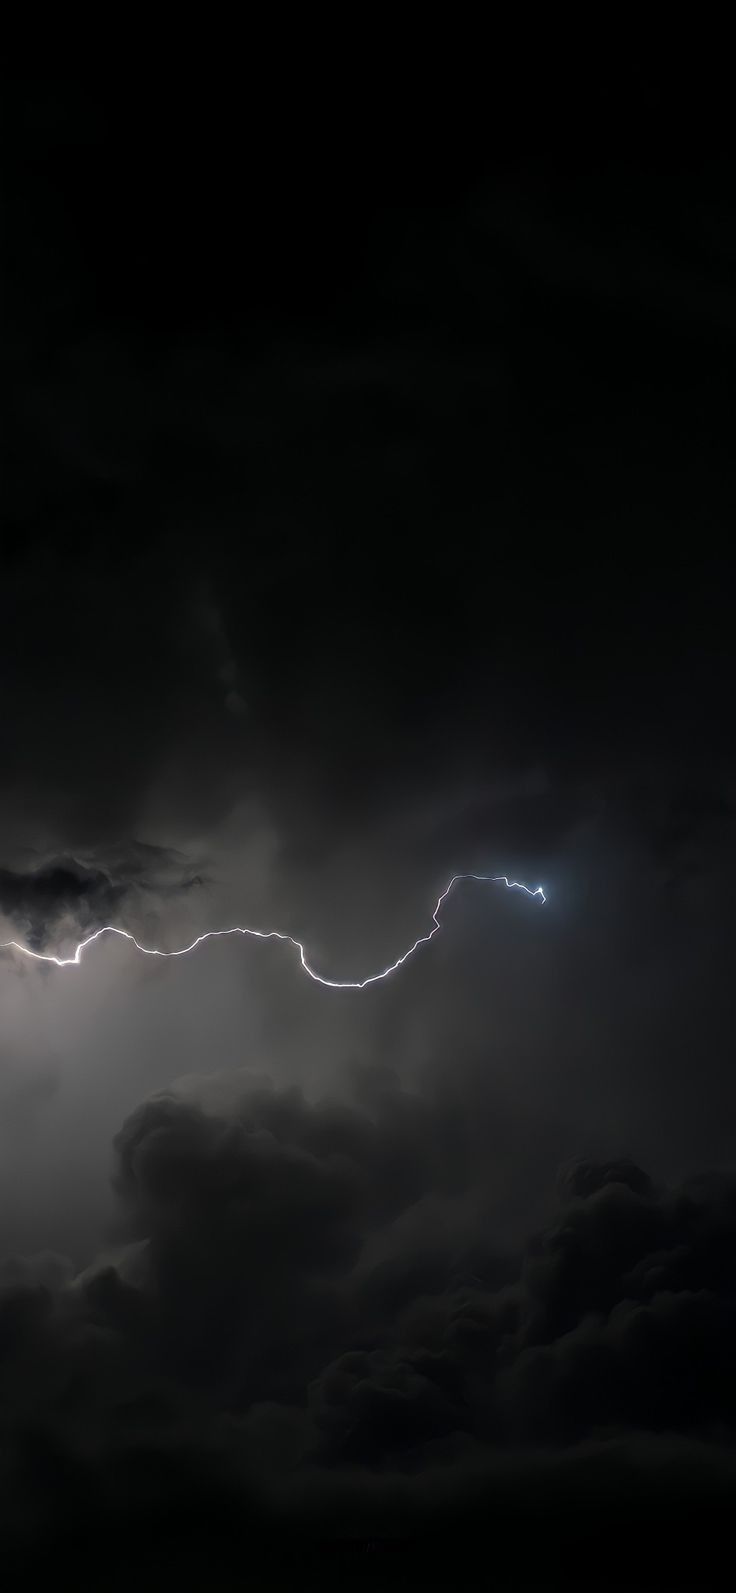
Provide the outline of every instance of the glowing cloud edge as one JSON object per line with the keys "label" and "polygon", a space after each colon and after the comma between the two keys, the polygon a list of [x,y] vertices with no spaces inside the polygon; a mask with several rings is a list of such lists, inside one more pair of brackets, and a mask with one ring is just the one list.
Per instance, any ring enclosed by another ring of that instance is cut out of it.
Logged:
{"label": "glowing cloud edge", "polygon": [[63,968],[80,965],[84,951],[103,936],[113,935],[128,941],[143,955],[167,959],[173,959],[188,955],[207,940],[239,935],[261,940],[275,940],[289,944],[298,953],[302,968],[313,981],[330,989],[361,990],[386,979],[401,968],[422,946],[428,944],[441,929],[440,912],[457,882],[468,880],[485,883],[504,883],[508,890],[518,890],[545,903],[547,898],[541,886],[533,889],[520,882],[511,880],[506,876],[492,876],[470,873],[460,873],[453,876],[438,898],[432,916],[433,927],[424,935],[417,938],[411,947],[386,968],[362,980],[342,981],[325,978],[309,965],[303,943],[285,932],[237,926],[203,932],[187,946],[171,951],[147,947],[138,942],[133,934],[117,926],[103,926],[78,943],[74,954],[67,958],[36,952],[14,939],[0,944],[0,950],[13,949],[29,959]]}

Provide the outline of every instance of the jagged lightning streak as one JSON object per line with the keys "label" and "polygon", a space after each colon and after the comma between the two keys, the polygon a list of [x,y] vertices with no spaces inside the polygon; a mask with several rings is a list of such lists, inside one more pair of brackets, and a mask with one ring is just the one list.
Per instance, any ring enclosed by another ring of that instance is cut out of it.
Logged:
{"label": "jagged lightning streak", "polygon": [[138,942],[132,933],[116,926],[104,926],[79,942],[73,955],[66,958],[34,951],[15,940],[0,944],[0,949],[13,949],[35,961],[52,964],[60,968],[79,966],[85,949],[105,935],[114,935],[132,943],[139,952],[147,956],[171,959],[188,955],[205,941],[237,935],[263,940],[275,940],[289,944],[299,955],[301,966],[312,980],[330,989],[361,990],[386,979],[404,965],[420,947],[429,943],[441,928],[440,915],[441,909],[457,883],[466,880],[488,883],[504,883],[509,890],[519,890],[531,897],[547,901],[541,885],[534,889],[504,876],[491,876],[469,873],[455,874],[438,898],[432,916],[433,927],[425,935],[421,936],[395,961],[377,973],[357,981],[341,981],[323,977],[309,964],[303,943],[285,932],[237,926],[204,932],[186,946],[170,951],[147,947]]}

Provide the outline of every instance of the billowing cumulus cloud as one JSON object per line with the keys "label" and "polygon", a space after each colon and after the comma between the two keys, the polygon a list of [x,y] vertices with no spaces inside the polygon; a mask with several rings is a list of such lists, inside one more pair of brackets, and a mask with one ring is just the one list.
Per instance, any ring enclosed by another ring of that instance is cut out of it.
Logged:
{"label": "billowing cumulus cloud", "polygon": [[[702,1446],[727,1477],[726,1451],[736,1432],[736,1388],[730,1353],[736,1306],[736,1184],[731,1176],[702,1176],[673,1189],[656,1189],[633,1163],[579,1164],[562,1177],[560,1214],[515,1255],[462,1241],[440,1217],[447,1194],[446,1148],[439,1115],[397,1087],[383,1091],[378,1108],[357,1108],[242,1078],[213,1091],[206,1083],[150,1098],[129,1117],[116,1138],[117,1246],[71,1281],[60,1258],[40,1256],[5,1265],[0,1283],[5,1533],[71,1524],[91,1509],[112,1528],[121,1508],[144,1526],[152,1509],[167,1512],[189,1499],[193,1539],[212,1508],[213,1478],[224,1515],[302,1522],[307,1498],[319,1531],[341,1536],[339,1501],[352,1499],[346,1520],[365,1531],[371,1510],[384,1533],[405,1509],[415,1530],[427,1511],[440,1533],[462,1517],[470,1531],[503,1500],[516,1519],[535,1518],[541,1488],[550,1487],[560,1530],[581,1474],[601,1510],[613,1509],[618,1491],[628,1533],[627,1467],[638,1467],[644,1490],[655,1454],[660,1513],[683,1468],[696,1479]],[[436,1214],[421,1243],[406,1217],[434,1201]],[[466,1193],[471,1176],[455,1168],[454,1193]]]}

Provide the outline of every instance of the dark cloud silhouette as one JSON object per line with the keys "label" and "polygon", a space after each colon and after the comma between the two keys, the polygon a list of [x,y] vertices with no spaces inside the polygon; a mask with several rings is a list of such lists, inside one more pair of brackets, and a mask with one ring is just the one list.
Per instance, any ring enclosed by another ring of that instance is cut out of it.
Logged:
{"label": "dark cloud silhouette", "polygon": [[59,918],[70,915],[85,927],[91,923],[107,921],[119,908],[125,895],[125,886],[117,884],[100,871],[67,863],[46,866],[34,872],[18,873],[6,869],[0,870],[0,910],[24,927],[27,940],[32,949],[41,949],[46,943],[49,932]]}
{"label": "dark cloud silhouette", "polygon": [[[705,1176],[659,1191],[633,1163],[581,1164],[562,1179],[560,1215],[515,1258],[477,1249],[472,1260],[444,1232],[420,1255],[415,1242],[397,1240],[406,1212],[443,1186],[442,1125],[427,1104],[397,1089],[384,1093],[378,1113],[252,1082],[215,1105],[189,1091],[150,1098],[130,1116],[115,1141],[123,1246],[70,1282],[59,1257],[7,1263],[0,1278],[4,1532],[11,1542],[29,1530],[69,1528],[80,1512],[112,1526],[122,1510],[144,1535],[158,1511],[160,1530],[173,1510],[181,1530],[187,1500],[193,1536],[219,1512],[231,1533],[238,1517],[267,1534],[280,1521],[302,1530],[307,1500],[311,1529],[332,1537],[393,1530],[478,1531],[485,1510],[509,1553],[509,1520],[534,1522],[546,1490],[557,1533],[570,1532],[583,1490],[601,1521],[621,1510],[620,1531],[629,1535],[637,1517],[631,1479],[635,1473],[659,1522],[689,1477],[697,1496],[707,1475],[715,1478],[712,1506],[733,1473],[728,1451],[736,1432],[736,1387],[731,1352],[736,1310],[736,1182],[731,1174]],[[390,1279],[380,1250],[391,1237]]]}
{"label": "dark cloud silhouette", "polygon": [[594,1163],[584,1159],[575,1160],[560,1170],[558,1182],[562,1196],[586,1198],[610,1184],[622,1184],[640,1196],[650,1194],[652,1187],[650,1177],[627,1158],[614,1161]]}
{"label": "dark cloud silhouette", "polygon": [[128,848],[106,849],[104,867],[68,856],[33,867],[0,869],[0,910],[17,928],[25,943],[33,950],[44,950],[62,920],[82,935],[110,922],[121,922],[121,911],[127,903],[150,905],[152,899],[166,898],[202,884],[202,877],[183,865],[185,861],[172,850],[134,842]]}

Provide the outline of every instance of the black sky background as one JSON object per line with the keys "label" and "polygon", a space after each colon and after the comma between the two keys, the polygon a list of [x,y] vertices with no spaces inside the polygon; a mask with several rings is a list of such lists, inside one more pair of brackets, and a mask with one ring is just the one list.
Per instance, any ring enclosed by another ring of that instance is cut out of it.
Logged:
{"label": "black sky background", "polygon": [[563,91],[483,106],[450,137],[441,101],[395,125],[384,116],[246,112],[242,96],[169,85],[165,94],[72,82],[13,85],[6,97],[3,252],[7,391],[0,643],[0,928],[40,950],[68,946],[110,919],[161,945],[228,922],[270,923],[304,939],[317,965],[339,979],[364,976],[415,939],[450,873],[469,868],[544,883],[546,906],[476,887],[449,903],[442,935],[393,981],[358,996],[314,988],[278,947],[217,943],[186,963],[153,966],[105,943],[76,971],[38,969],[5,952],[0,970],[0,1463],[3,1543],[16,1564],[112,1586],[142,1574],[177,1585],[234,1586],[268,1568],[289,1585],[373,1576],[495,1585],[709,1585],[734,1494],[734,1302],[736,1298],[731,883],[734,854],[732,733],[736,173],[726,139],[696,151],[682,103],[666,105],[656,73],[632,70],[627,83],[590,81],[574,111]]}

